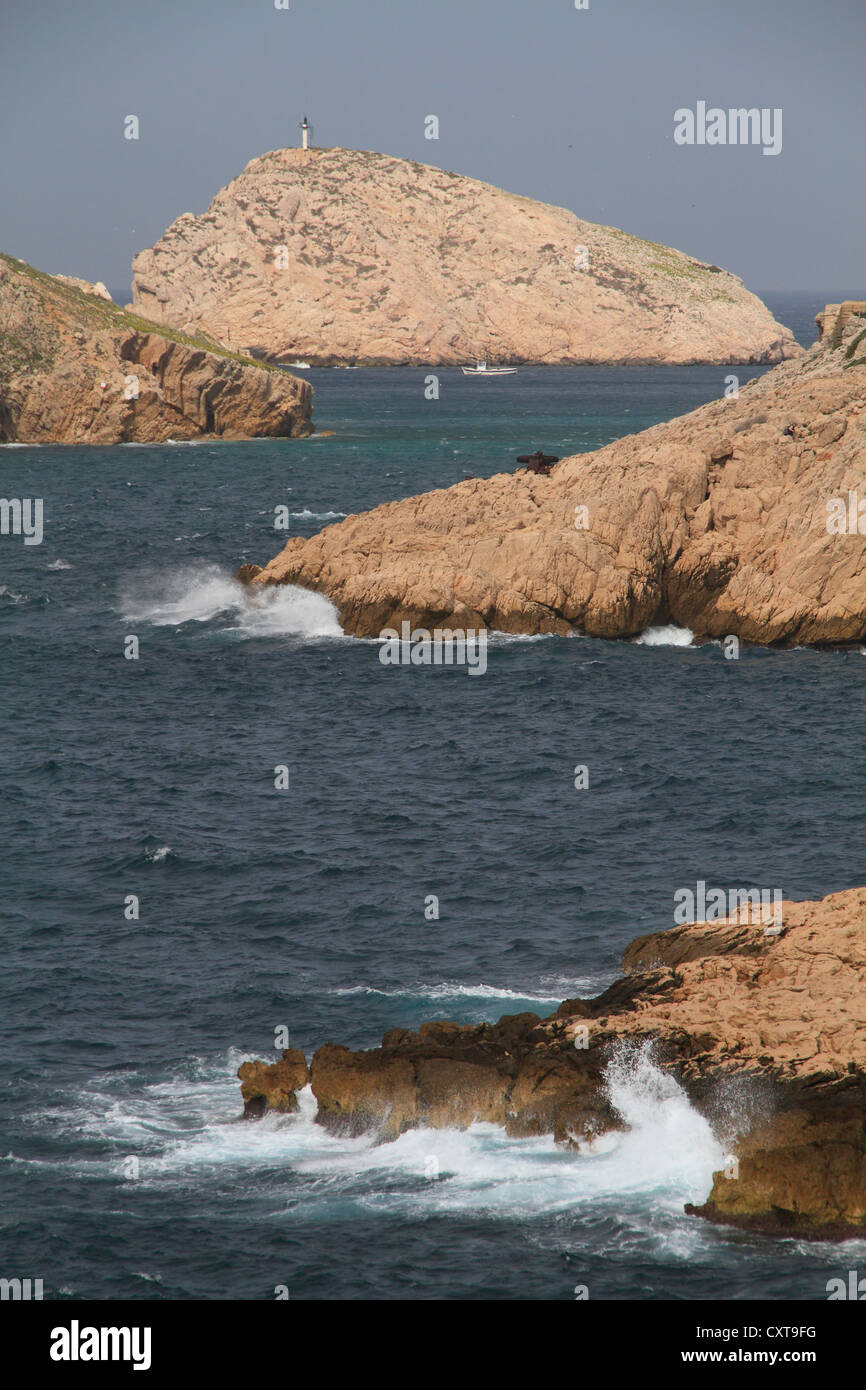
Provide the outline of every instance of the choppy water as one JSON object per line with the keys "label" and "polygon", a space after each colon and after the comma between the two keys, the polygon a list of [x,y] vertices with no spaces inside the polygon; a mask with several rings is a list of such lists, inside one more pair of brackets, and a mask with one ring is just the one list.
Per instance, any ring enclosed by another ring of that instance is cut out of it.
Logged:
{"label": "choppy water", "polygon": [[[546,1014],[564,997],[595,992],[616,975],[621,949],[636,934],[672,922],[674,889],[696,883],[780,886],[788,897],[813,897],[862,882],[864,662],[860,654],[748,650],[737,663],[675,629],[652,632],[643,643],[493,637],[483,680],[455,668],[383,668],[375,644],[343,638],[327,600],[287,588],[253,599],[230,578],[242,560],[267,560],[279,546],[273,507],[288,503],[296,535],[378,502],[501,468],[529,447],[572,453],[689,408],[723,391],[725,370],[549,370],[483,383],[443,371],[439,402],[424,401],[422,372],[313,372],[319,425],[337,434],[300,441],[143,448],[0,450],[0,495],[45,498],[44,544],[0,538],[3,767],[0,912],[3,918],[0,1275],[44,1278],[47,1297],[270,1298],[281,1284],[295,1297],[569,1298],[584,1283],[593,1298],[823,1298],[826,1281],[866,1258],[866,1244],[808,1246],[749,1238],[684,1217],[682,1203],[703,1198],[723,1152],[705,1123],[646,1054],[620,1056],[609,1072],[611,1095],[631,1130],[579,1156],[560,1153],[548,1139],[510,1140],[494,1129],[410,1134],[389,1145],[329,1137],[313,1124],[309,1095],[298,1116],[241,1125],[237,1065],[272,1052],[279,1025],[308,1053],[326,1040],[374,1046],[385,1029],[438,1016],[466,1022],[530,1008]],[[140,896],[140,920],[124,919],[125,895]],[[126,635],[139,636],[140,660],[123,660]],[[590,789],[574,790],[575,765],[589,765]],[[274,767],[290,767],[290,790],[274,789]],[[424,920],[427,895],[440,897],[440,920]]]}

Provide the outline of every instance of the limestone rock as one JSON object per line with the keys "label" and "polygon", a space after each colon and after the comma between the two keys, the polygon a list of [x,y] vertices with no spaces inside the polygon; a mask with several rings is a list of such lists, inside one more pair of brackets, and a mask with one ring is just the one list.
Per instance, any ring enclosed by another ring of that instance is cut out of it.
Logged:
{"label": "limestone rock", "polygon": [[244,1119],[258,1118],[268,1110],[291,1112],[298,1110],[297,1091],[309,1085],[310,1073],[304,1054],[299,1049],[285,1049],[280,1060],[272,1064],[256,1061],[243,1063],[238,1070],[244,1102]]}
{"label": "limestone rock", "polygon": [[56,274],[53,278],[82,291],[113,303],[111,296],[103,282],[92,283],[77,277],[72,277],[60,274]]}
{"label": "limestone rock", "polygon": [[133,264],[133,299],[139,313],[178,327],[192,323],[219,339],[287,363],[299,357],[314,363],[466,363],[482,356],[498,362],[775,362],[801,353],[791,334],[735,276],[679,252],[457,174],[376,153],[338,149],[278,149],[255,159],[217,195],[203,216],[184,213]]}
{"label": "limestone rock", "polygon": [[605,638],[633,636],[652,623],[671,622],[693,629],[698,639],[736,635],[751,643],[852,643],[866,637],[866,535],[847,525],[843,535],[828,529],[830,503],[856,493],[866,505],[866,364],[855,357],[862,321],[854,318],[837,348],[824,342],[796,362],[786,362],[727,396],[682,417],[555,464],[548,478],[523,470],[467,481],[346,518],[309,539],[293,538],[253,582],[294,583],[325,593],[337,606],[346,632],[371,637],[406,620],[430,629],[442,625],[527,633],[580,631]]}
{"label": "limestone rock", "polygon": [[103,444],[191,439],[206,436],[241,437],[305,435],[311,433],[311,386],[281,371],[229,354],[204,338],[193,339],[126,313],[91,287],[46,274],[0,253],[0,441],[39,443]]}

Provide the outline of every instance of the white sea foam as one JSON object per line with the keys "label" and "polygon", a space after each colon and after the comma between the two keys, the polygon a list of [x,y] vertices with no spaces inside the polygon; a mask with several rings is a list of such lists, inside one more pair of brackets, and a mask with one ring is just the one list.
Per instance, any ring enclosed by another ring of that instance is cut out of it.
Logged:
{"label": "white sea foam", "polygon": [[315,1122],[316,1102],[309,1087],[299,1094],[299,1112],[288,1116],[270,1115],[253,1124],[232,1123],[241,1109],[236,1070],[244,1055],[233,1051],[220,1062],[198,1062],[168,1081],[141,1087],[139,1079],[119,1075],[81,1093],[65,1112],[52,1107],[34,1117],[34,1124],[65,1130],[88,1150],[93,1140],[113,1148],[113,1156],[94,1158],[88,1154],[61,1163],[82,1175],[126,1182],[131,1157],[138,1158],[135,1183],[202,1188],[209,1182],[257,1183],[257,1173],[267,1171],[271,1185],[284,1172],[286,1207],[277,1194],[276,1217],[292,1221],[321,1218],[334,1205],[370,1220],[379,1212],[408,1216],[484,1214],[501,1220],[519,1220],[549,1213],[612,1213],[619,1221],[627,1208],[631,1219],[669,1244],[673,1225],[683,1242],[682,1203],[706,1199],[714,1171],[723,1166],[724,1151],[676,1081],[658,1068],[648,1048],[623,1046],[607,1067],[607,1095],[629,1129],[609,1134],[581,1151],[556,1146],[550,1136],[515,1139],[493,1124],[475,1124],[464,1130],[415,1129],[386,1144],[369,1135],[353,1138],[330,1134]]}
{"label": "white sea foam", "polygon": [[692,1107],[684,1090],[677,1080],[658,1066],[651,1041],[637,1044],[621,1042],[606,1069],[605,1087],[611,1103],[629,1128],[618,1145],[624,1178],[626,1167],[634,1163],[636,1177],[639,1167],[648,1183],[683,1184],[696,1194],[709,1192],[713,1172],[724,1166],[725,1151],[705,1118]]}
{"label": "white sea foam", "polygon": [[558,1003],[569,997],[590,997],[609,983],[609,979],[589,978],[567,979],[563,977],[551,982],[551,986],[542,993],[537,985],[524,991],[480,983],[475,985],[447,982],[432,984],[419,983],[408,987],[384,989],[366,985],[358,985],[335,988],[331,992],[337,995],[374,995],[393,998],[417,998],[435,1000],[480,999],[497,1000],[514,1000],[543,1003]]}
{"label": "white sea foam", "polygon": [[172,852],[172,846],[165,845],[157,848],[152,851],[146,852],[145,857],[149,862],[158,863],[163,862]]}
{"label": "white sea foam", "polygon": [[191,622],[203,623],[221,618],[225,620],[225,630],[236,631],[246,636],[290,635],[305,638],[342,637],[336,610],[326,597],[292,585],[251,588],[240,583],[217,565],[199,564],[184,567],[154,576],[132,580],[121,593],[121,607],[124,618],[130,622],[144,622],[159,626],[179,626]]}
{"label": "white sea foam", "polygon": [[69,563],[60,558],[48,564],[46,569],[49,571],[66,571],[70,570],[74,567]]}
{"label": "white sea foam", "polygon": [[518,633],[508,633],[493,629],[488,631],[488,643],[493,646],[502,644],[523,643],[533,643],[551,640],[561,635],[550,633],[522,634]]}
{"label": "white sea foam", "polygon": [[636,645],[659,646],[688,647],[692,645],[694,635],[691,630],[672,624],[653,627],[649,627],[634,640]]}
{"label": "white sea foam", "polygon": [[318,513],[305,508],[301,511],[293,512],[290,515],[294,518],[304,520],[329,520],[341,518],[345,518],[348,514],[340,511],[329,511]]}

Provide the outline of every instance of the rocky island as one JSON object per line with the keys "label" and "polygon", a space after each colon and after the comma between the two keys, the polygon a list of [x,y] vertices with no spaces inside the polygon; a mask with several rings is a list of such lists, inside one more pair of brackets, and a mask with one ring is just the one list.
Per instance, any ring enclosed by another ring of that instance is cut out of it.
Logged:
{"label": "rocky island", "polygon": [[703,1206],[686,1209],[712,1221],[777,1235],[836,1239],[866,1234],[866,888],[858,887],[815,902],[784,902],[779,925],[769,927],[751,902],[743,902],[725,919],[682,926],[637,938],[624,953],[625,975],[595,1000],[568,999],[547,1019],[528,1012],[473,1027],[433,1020],[414,1032],[396,1028],[372,1051],[353,1051],[329,1043],[315,1051],[310,1067],[301,1051],[287,1051],[277,1063],[249,1062],[239,1068],[246,1117],[295,1110],[298,1090],[311,1083],[320,1124],[331,1130],[374,1131],[385,1141],[412,1127],[464,1127],[478,1120],[501,1125],[514,1136],[550,1133],[563,1144],[585,1151],[601,1134],[624,1128],[604,1086],[605,1068],[619,1048],[651,1048],[659,1067],[673,1075],[731,1153],[727,1166],[717,1173]]}
{"label": "rocky island", "polygon": [[133,261],[133,301],[138,313],[187,331],[201,330],[254,355],[289,364],[298,357],[315,364],[454,364],[484,358],[501,363],[773,363],[801,352],[792,335],[734,275],[680,252],[452,172],[378,153],[334,148],[274,150],[254,160],[214,198],[204,215],[185,213]]}
{"label": "rocky island", "polygon": [[204,437],[299,436],[311,434],[312,391],[309,385],[280,370],[236,354],[200,332],[193,336],[155,325],[114,305],[105,289],[70,277],[50,275],[0,252],[0,442],[99,444],[187,440]]}
{"label": "rocky island", "polygon": [[824,312],[829,327],[811,350],[689,414],[553,465],[547,475],[522,469],[392,502],[330,526],[309,539],[294,538],[262,569],[248,566],[243,577],[260,584],[293,583],[324,593],[336,604],[345,632],[370,638],[405,621],[427,628],[497,629],[515,633],[581,633],[608,638],[634,636],[653,623],[672,622],[692,630],[698,639],[733,636],[759,644],[853,643],[866,637],[866,306],[851,302]]}

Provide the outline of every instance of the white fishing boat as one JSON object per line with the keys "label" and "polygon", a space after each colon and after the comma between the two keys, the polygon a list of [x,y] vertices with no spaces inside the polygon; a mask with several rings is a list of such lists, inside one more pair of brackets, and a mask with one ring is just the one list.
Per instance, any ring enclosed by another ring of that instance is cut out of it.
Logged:
{"label": "white fishing boat", "polygon": [[486,360],[477,361],[475,368],[464,366],[461,369],[463,374],[473,376],[477,375],[492,376],[502,376],[516,374],[518,369],[515,367],[503,367],[489,366]]}

